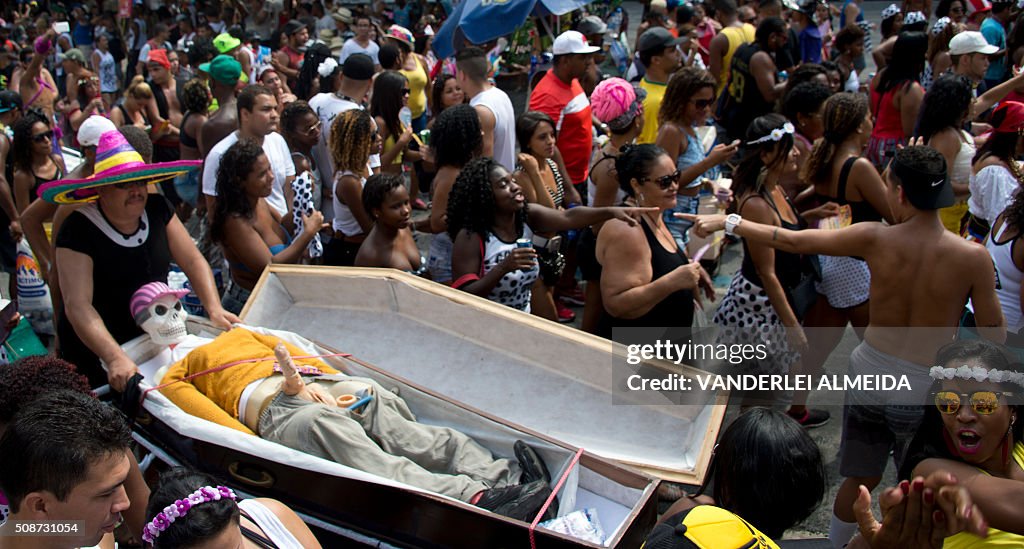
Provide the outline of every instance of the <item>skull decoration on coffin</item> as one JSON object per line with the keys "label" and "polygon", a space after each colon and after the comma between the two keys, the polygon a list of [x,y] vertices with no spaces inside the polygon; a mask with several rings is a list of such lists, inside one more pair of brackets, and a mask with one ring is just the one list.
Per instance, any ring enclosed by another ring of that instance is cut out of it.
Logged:
{"label": "skull decoration on coffin", "polygon": [[189,290],[174,290],[162,282],[152,282],[143,286],[133,294],[130,305],[132,315],[137,324],[148,334],[153,342],[160,345],[172,346],[182,341],[187,335],[186,321],[188,316],[181,303],[180,299],[189,293]]}

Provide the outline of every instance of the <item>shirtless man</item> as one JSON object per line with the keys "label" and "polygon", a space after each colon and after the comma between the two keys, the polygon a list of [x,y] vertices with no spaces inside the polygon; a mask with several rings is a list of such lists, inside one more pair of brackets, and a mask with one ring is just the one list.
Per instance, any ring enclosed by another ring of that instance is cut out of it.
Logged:
{"label": "shirtless man", "polygon": [[[788,252],[864,257],[872,273],[869,308],[870,321],[862,343],[851,353],[849,374],[906,374],[915,388],[931,386],[928,370],[939,347],[955,338],[965,304],[971,299],[980,333],[989,340],[1001,342],[1005,339],[1005,323],[995,292],[995,276],[992,261],[985,248],[944,230],[938,210],[953,204],[954,196],[942,155],[930,147],[914,146],[899,150],[885,174],[888,197],[897,224],[889,226],[877,222],[858,223],[841,230],[815,230],[791,231],[743,220],[737,215],[679,215],[695,222],[696,235],[704,236],[720,230]],[[842,547],[857,529],[853,508],[861,483],[871,490],[879,484],[891,448],[900,462],[903,449],[916,430],[923,413],[922,407],[890,405],[867,392],[847,390],[839,473],[846,477],[836,497],[829,536],[835,547]]]}
{"label": "shirtless man", "polygon": [[[177,83],[171,72],[172,66],[166,50],[154,49],[149,52],[147,66],[150,82],[161,121],[153,124],[160,124],[160,128],[154,128],[152,135],[154,139],[154,161],[159,162],[175,161],[180,159],[179,140],[180,127],[183,119],[183,114],[176,89]],[[166,191],[174,187],[169,181],[167,185],[161,185]],[[172,195],[177,198],[176,192]]]}
{"label": "shirtless man", "polygon": [[236,84],[241,75],[241,66],[235,59],[225,55],[219,55],[209,63],[201,65],[200,69],[210,75],[211,93],[217,101],[218,109],[203,125],[198,138],[199,148],[204,159],[213,147],[225,137],[238,129],[238,122],[236,100],[234,90]]}
{"label": "shirtless man", "polygon": [[44,60],[53,48],[53,41],[58,34],[51,28],[41,37],[36,39],[33,56],[19,79],[19,89],[25,109],[32,107],[41,108],[51,119],[55,112],[55,105],[59,97],[57,85],[49,71],[43,67]]}

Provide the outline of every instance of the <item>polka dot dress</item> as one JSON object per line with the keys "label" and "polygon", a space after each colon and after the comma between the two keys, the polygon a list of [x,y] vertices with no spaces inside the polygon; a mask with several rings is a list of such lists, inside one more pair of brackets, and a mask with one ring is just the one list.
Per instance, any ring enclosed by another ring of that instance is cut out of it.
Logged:
{"label": "polka dot dress", "polygon": [[868,301],[870,290],[870,271],[865,261],[850,257],[840,257],[820,255],[819,259],[822,275],[822,280],[815,283],[815,287],[819,294],[826,296],[830,305],[835,308],[840,309],[857,306]]}
{"label": "polka dot dress", "polygon": [[727,293],[715,314],[713,321],[720,329],[718,343],[733,344],[767,344],[766,358],[747,361],[738,366],[743,371],[729,372],[731,374],[787,374],[791,366],[799,359],[799,353],[790,350],[787,342],[785,329],[771,304],[767,294],[764,289],[750,281],[737,272],[732,281]]}
{"label": "polka dot dress", "polygon": [[[292,206],[295,237],[299,237],[302,233],[303,229],[302,215],[310,216],[314,210],[314,203],[313,182],[310,172],[306,171],[296,177],[292,184],[294,195]],[[317,258],[323,256],[323,247],[318,233],[308,245],[307,250],[310,258]]]}

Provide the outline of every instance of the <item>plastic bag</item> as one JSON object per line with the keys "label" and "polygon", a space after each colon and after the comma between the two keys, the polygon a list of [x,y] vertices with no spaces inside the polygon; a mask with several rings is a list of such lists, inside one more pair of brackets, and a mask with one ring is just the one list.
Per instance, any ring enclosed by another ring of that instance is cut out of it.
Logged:
{"label": "plastic bag", "polygon": [[49,289],[45,281],[42,277],[36,260],[25,238],[17,243],[16,274],[18,305],[19,312],[28,319],[34,332],[38,334],[49,335],[55,335],[53,321],[54,313]]}

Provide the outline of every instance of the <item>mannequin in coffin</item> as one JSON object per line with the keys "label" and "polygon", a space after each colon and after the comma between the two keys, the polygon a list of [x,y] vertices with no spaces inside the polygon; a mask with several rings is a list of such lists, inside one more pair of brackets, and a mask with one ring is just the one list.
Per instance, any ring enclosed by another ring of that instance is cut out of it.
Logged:
{"label": "mannequin in coffin", "polygon": [[[318,358],[302,358],[302,350],[274,336],[262,334],[237,326],[212,340],[187,334],[187,315],[179,300],[189,291],[172,289],[158,281],[145,285],[133,295],[130,305],[133,317],[155,344],[172,346],[177,362],[170,366],[159,383],[174,383],[160,390],[167,398],[192,415],[307,453],[373,474],[446,495],[519,520],[531,521],[550,494],[550,476],[542,460],[524,441],[515,441],[516,461],[492,457],[491,452],[457,429],[418,423],[404,400],[370,379],[345,376]],[[229,367],[185,380],[188,376],[231,363]]]}

